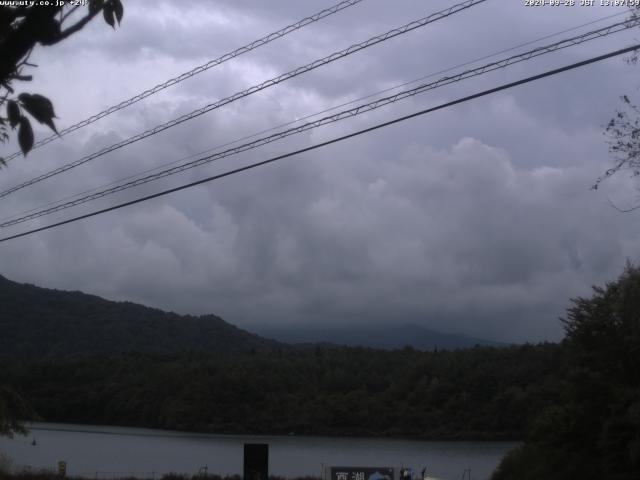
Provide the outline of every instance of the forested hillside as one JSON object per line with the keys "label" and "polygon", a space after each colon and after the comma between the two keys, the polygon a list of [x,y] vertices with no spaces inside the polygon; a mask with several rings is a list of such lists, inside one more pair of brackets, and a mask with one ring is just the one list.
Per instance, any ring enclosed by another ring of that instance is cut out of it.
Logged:
{"label": "forested hillside", "polygon": [[565,320],[566,338],[562,345],[564,361],[559,372],[558,395],[535,416],[529,425],[525,443],[506,457],[494,476],[494,480],[560,480],[571,479],[594,480],[636,480],[640,478],[640,269],[629,265],[621,277],[604,288],[594,287],[592,298],[575,298]]}
{"label": "forested hillside", "polygon": [[126,302],[114,302],[78,292],[65,292],[16,283],[0,277],[0,301],[3,307],[0,319],[0,384],[17,390],[43,420],[51,421],[140,426],[194,431],[394,436],[433,438],[521,438],[528,420],[556,394],[556,372],[562,362],[562,352],[556,344],[502,348],[480,347],[465,350],[420,352],[408,347],[395,351],[308,345],[301,350],[242,331],[214,316],[182,316]]}
{"label": "forested hillside", "polygon": [[425,327],[421,325],[409,323],[385,324],[370,324],[368,321],[353,325],[345,324],[335,325],[282,325],[256,324],[249,329],[253,332],[265,337],[288,343],[298,344],[305,343],[328,343],[340,346],[365,347],[389,349],[402,348],[408,345],[420,350],[471,348],[477,345],[484,346],[507,346],[507,344],[469,336],[461,334],[446,334]]}
{"label": "forested hillside", "polygon": [[42,288],[31,285],[17,283],[0,276],[0,357],[28,359],[67,357],[77,355],[113,354],[124,352],[168,353],[188,351],[209,352],[243,352],[272,350],[285,347],[277,342],[268,340],[240,329],[213,315],[196,317],[180,315],[128,302],[115,302],[79,292],[69,292]]}
{"label": "forested hillside", "polygon": [[[420,437],[435,439],[526,439],[524,444],[505,458],[494,480],[561,479],[570,478],[635,480],[640,470],[639,324],[640,298],[640,269],[629,266],[619,280],[594,291],[592,298],[575,298],[564,322],[567,336],[563,343],[420,352],[409,347],[392,351],[315,345],[297,350],[238,330],[216,317],[183,317],[132,304],[111,302],[79,293],[57,292],[2,280],[0,300],[5,308],[0,318],[2,362],[0,385],[18,392],[42,420],[50,421],[135,426],[209,432]],[[65,352],[76,341],[82,349]],[[188,334],[179,325],[190,325]]]}
{"label": "forested hillside", "polygon": [[164,356],[138,354],[107,358],[101,357],[52,362],[5,362],[0,375],[0,383],[12,385],[28,400],[43,419],[49,421],[138,426],[212,432],[389,436],[436,438],[514,439],[522,437],[527,422],[557,395],[556,373],[562,362],[562,353],[556,344],[503,348],[478,348],[455,351],[419,352],[409,348],[393,351],[348,348],[231,355],[188,354]]}

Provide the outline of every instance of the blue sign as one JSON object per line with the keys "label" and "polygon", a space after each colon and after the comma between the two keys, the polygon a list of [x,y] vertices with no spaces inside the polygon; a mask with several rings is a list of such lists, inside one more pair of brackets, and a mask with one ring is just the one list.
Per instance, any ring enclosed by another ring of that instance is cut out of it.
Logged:
{"label": "blue sign", "polygon": [[394,469],[387,467],[331,467],[331,480],[394,480]]}

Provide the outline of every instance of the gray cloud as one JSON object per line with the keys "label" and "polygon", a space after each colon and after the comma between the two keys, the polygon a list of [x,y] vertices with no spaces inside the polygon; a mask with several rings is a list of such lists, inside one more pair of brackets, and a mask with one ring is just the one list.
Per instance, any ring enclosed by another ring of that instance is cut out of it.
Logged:
{"label": "gray cloud", "polygon": [[[607,196],[620,203],[634,201],[632,184],[624,177],[612,179],[597,193],[588,188],[610,163],[601,129],[615,109],[618,95],[635,90],[637,71],[619,59],[482,99],[214,183],[66,227],[0,245],[1,273],[13,279],[53,287],[87,291],[115,299],[127,299],[185,313],[217,313],[233,323],[418,322],[430,327],[508,341],[559,339],[562,330],[558,321],[572,296],[589,294],[590,286],[616,277],[627,258],[636,260],[640,230],[632,215],[621,215],[608,205]],[[614,12],[608,8],[527,9],[516,3],[489,2],[460,15],[228,106],[4,199],[2,216],[117,179],[366,94]],[[62,46],[36,52],[40,68],[32,89],[53,98],[63,126],[327,5],[287,2],[179,2],[130,2],[121,29],[113,33],[98,21]],[[392,2],[370,1],[153,97],[14,162],[0,174],[1,189],[90,152],[378,32],[446,6],[451,2]],[[549,68],[615,48],[632,40],[631,33],[438,90],[366,116],[287,140],[50,218],[27,224],[31,227],[179,184],[297,148]]]}

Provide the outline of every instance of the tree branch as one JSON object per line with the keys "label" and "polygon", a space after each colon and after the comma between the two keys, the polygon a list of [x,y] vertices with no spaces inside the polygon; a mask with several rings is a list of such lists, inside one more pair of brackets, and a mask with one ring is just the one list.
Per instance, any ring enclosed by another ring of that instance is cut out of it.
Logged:
{"label": "tree branch", "polygon": [[79,5],[77,5],[73,7],[68,11],[65,14],[61,15],[61,19],[60,22],[61,24],[72,14],[79,8]]}
{"label": "tree branch", "polygon": [[627,209],[623,209],[614,204],[612,200],[607,196],[607,200],[610,205],[611,206],[616,210],[619,212],[624,213],[629,213],[634,211],[640,209],[640,205],[637,205],[633,207]]}
{"label": "tree branch", "polygon": [[0,44],[0,81],[6,81],[9,75],[15,72],[16,66],[28,53],[41,38],[43,25],[48,25],[62,7],[38,7],[30,8],[23,21],[19,27],[9,33]]}
{"label": "tree branch", "polygon": [[65,30],[60,32],[60,34],[57,38],[56,43],[64,39],[80,30],[100,12],[103,9],[101,8],[93,12],[88,13],[87,15],[70,27]]}

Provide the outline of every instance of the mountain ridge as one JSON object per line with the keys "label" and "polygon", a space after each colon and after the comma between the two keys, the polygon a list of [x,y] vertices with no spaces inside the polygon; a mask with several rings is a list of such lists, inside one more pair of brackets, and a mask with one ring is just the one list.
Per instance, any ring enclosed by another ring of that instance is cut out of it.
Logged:
{"label": "mountain ridge", "polygon": [[422,350],[470,348],[476,346],[507,346],[500,343],[464,335],[443,333],[415,324],[392,325],[300,327],[289,326],[257,325],[242,329],[213,314],[199,316],[178,314],[128,301],[114,301],[79,291],[70,291],[46,288],[12,281],[0,275],[0,357],[23,358],[51,358],[129,353],[171,354],[184,352],[229,353],[273,351],[294,348],[302,348],[350,346],[392,350],[408,346]]}
{"label": "mountain ridge", "polygon": [[258,351],[271,351],[289,347],[281,343],[267,339],[241,329],[212,314],[198,316],[177,314],[127,301],[123,302],[111,301],[98,296],[76,291],[59,290],[40,287],[26,283],[21,284],[0,276],[0,356],[19,358],[53,358],[58,357],[115,354],[130,352],[171,354],[187,351],[217,353],[234,353]]}
{"label": "mountain ridge", "polygon": [[312,344],[316,343],[340,346],[379,348],[388,350],[403,348],[407,346],[420,350],[472,348],[477,345],[483,346],[505,347],[509,344],[461,334],[440,332],[414,323],[405,323],[398,325],[387,324],[346,326],[334,325],[326,326],[321,328],[310,326],[262,326],[258,325],[247,328],[263,337],[287,343],[298,344]]}

